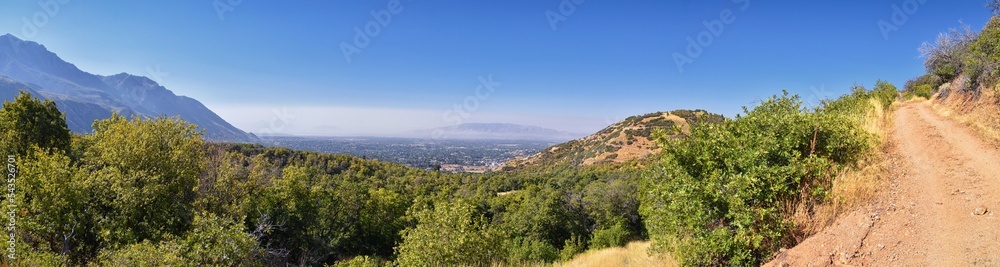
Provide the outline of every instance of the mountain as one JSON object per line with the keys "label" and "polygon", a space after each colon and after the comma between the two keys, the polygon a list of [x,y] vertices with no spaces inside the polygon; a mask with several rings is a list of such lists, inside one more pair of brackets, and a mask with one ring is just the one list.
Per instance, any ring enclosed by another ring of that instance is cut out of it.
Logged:
{"label": "mountain", "polygon": [[643,115],[630,117],[620,122],[613,124],[594,134],[550,147],[526,158],[513,159],[504,164],[503,169],[514,169],[535,166],[559,166],[568,164],[576,166],[610,162],[623,162],[631,160],[644,158],[660,151],[652,135],[655,130],[660,129],[665,130],[672,136],[677,137],[689,134],[691,125],[703,123],[717,123],[725,120],[724,116],[717,114],[710,113],[704,110],[676,110],[669,112],[656,112]]}
{"label": "mountain", "polygon": [[74,65],[63,60],[40,44],[22,40],[10,34],[0,36],[0,97],[4,100],[12,100],[19,90],[25,90],[37,97],[53,100],[66,115],[67,123],[71,131],[79,133],[92,132],[91,125],[95,119],[109,118],[114,111],[125,116],[137,115],[151,117],[163,115],[170,116],[178,116],[184,120],[195,124],[205,131],[205,136],[208,140],[243,142],[256,141],[256,137],[233,126],[196,100],[185,96],[178,96],[149,78],[123,73],[110,76],[95,75],[81,70]]}
{"label": "mountain", "polygon": [[560,142],[574,139],[583,135],[534,126],[523,125],[504,123],[466,123],[457,125],[426,130],[417,131],[407,135],[413,137],[443,139],[475,139],[498,140],[533,140],[556,141]]}

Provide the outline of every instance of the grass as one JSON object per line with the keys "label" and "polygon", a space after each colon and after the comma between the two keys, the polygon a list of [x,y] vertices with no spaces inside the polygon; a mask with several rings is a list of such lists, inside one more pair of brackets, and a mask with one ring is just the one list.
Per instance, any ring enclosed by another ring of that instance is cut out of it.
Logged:
{"label": "grass", "polygon": [[968,93],[958,92],[951,92],[947,98],[941,99],[935,99],[932,106],[935,111],[943,116],[951,118],[970,127],[980,134],[983,138],[994,145],[1000,146],[1000,92],[1000,88],[995,87],[990,90],[984,90],[979,97],[974,97]]}
{"label": "grass", "polygon": [[628,244],[624,247],[616,247],[597,250],[592,250],[578,255],[569,261],[561,263],[557,263],[552,266],[559,267],[602,267],[607,266],[611,267],[620,266],[633,266],[637,267],[646,266],[678,266],[668,255],[653,255],[649,254],[650,241],[636,241]]}
{"label": "grass", "polygon": [[890,172],[888,151],[889,143],[888,137],[891,129],[891,111],[897,108],[901,103],[894,103],[887,111],[874,99],[870,100],[871,109],[863,116],[856,118],[864,130],[875,135],[877,151],[861,159],[855,168],[840,171],[833,180],[830,198],[808,210],[802,205],[796,208],[793,217],[796,228],[792,236],[796,244],[817,233],[835,222],[839,216],[858,207],[872,202],[877,195],[878,189],[882,182],[882,177],[887,177]]}
{"label": "grass", "polygon": [[536,263],[498,263],[491,264],[490,267],[546,267],[550,266],[555,267],[648,267],[674,267],[679,265],[668,255],[654,255],[649,253],[650,241],[634,241],[623,247],[615,247],[592,250],[574,256],[571,260],[563,262],[557,262],[552,264]]}

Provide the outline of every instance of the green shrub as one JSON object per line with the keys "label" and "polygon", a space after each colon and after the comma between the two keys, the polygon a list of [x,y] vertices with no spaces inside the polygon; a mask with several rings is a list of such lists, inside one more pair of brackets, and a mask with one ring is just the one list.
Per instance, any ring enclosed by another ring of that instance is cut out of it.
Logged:
{"label": "green shrub", "polygon": [[934,88],[929,85],[925,84],[916,87],[913,93],[913,96],[917,97],[921,97],[925,98],[930,99],[934,92]]}
{"label": "green shrub", "polygon": [[505,257],[506,250],[501,246],[503,234],[489,226],[488,220],[476,211],[476,207],[463,200],[436,203],[433,208],[417,211],[414,215],[418,223],[416,227],[404,231],[403,243],[397,248],[397,255],[396,264],[400,266],[438,266],[477,265],[489,264]]}
{"label": "green shrub", "polygon": [[993,16],[980,33],[975,41],[968,45],[968,52],[964,58],[964,66],[963,71],[970,76],[970,82],[974,83],[969,87],[976,90],[979,85],[986,85],[994,83],[998,75],[1000,60],[1000,17]]}
{"label": "green shrub", "polygon": [[133,244],[147,239],[157,242],[168,236],[180,236],[187,230],[193,215],[193,205],[197,180],[205,165],[204,142],[196,125],[185,122],[177,118],[141,118],[137,116],[130,120],[116,114],[110,118],[94,122],[94,134],[87,136],[84,165],[91,175],[87,178],[93,186],[96,202],[105,204],[99,209],[91,211],[105,222],[100,224],[101,237],[111,246]]}
{"label": "green shrub", "polygon": [[660,164],[645,174],[640,191],[642,201],[640,209],[656,250],[672,252],[682,265],[712,266],[733,265],[758,265],[785,243],[792,229],[790,208],[802,203],[815,203],[823,200],[830,188],[833,170],[839,166],[852,163],[871,148],[870,137],[858,124],[844,121],[842,112],[855,112],[862,99],[874,98],[888,105],[895,96],[895,87],[880,81],[874,91],[857,90],[845,99],[826,103],[831,110],[805,111],[798,97],[786,95],[769,99],[737,119],[706,127],[697,127],[685,139],[658,138],[665,150]]}
{"label": "green shrub", "polygon": [[258,260],[262,253],[253,237],[244,232],[242,225],[211,215],[199,215],[194,218],[192,231],[188,232],[183,238],[166,240],[158,243],[147,241],[127,246],[120,249],[102,251],[98,263],[103,266],[252,266],[259,265]]}
{"label": "green shrub", "polygon": [[146,241],[136,244],[130,245],[120,249],[103,251],[99,257],[97,262],[97,266],[185,266],[185,260],[182,256],[176,244],[172,243],[157,244],[150,241]]}
{"label": "green shrub", "polygon": [[531,263],[545,263],[554,261],[559,258],[559,251],[557,248],[545,241],[530,237],[524,238],[518,237],[511,241],[507,246],[509,250],[506,260],[511,263],[520,263],[524,264]]}
{"label": "green shrub", "polygon": [[387,264],[381,260],[372,257],[366,256],[358,256],[346,261],[341,261],[336,263],[331,267],[378,267],[387,266]]}
{"label": "green shrub", "polygon": [[616,223],[606,228],[602,228],[595,230],[590,240],[589,245],[589,249],[598,249],[610,247],[620,247],[625,245],[629,241],[628,239],[630,235],[629,231],[624,227],[622,223]]}
{"label": "green shrub", "polygon": [[[71,160],[65,155],[48,153],[36,148],[33,159],[24,161],[21,169],[20,178],[17,182],[18,188],[18,206],[26,212],[17,216],[19,232],[18,236],[40,252],[65,253],[74,263],[84,263],[95,255],[99,248],[98,239],[95,230],[99,217],[86,211],[93,208],[92,185],[87,182],[87,174],[72,166]],[[8,214],[4,212],[2,216],[6,222]]]}
{"label": "green shrub", "polygon": [[64,152],[69,149],[71,136],[66,123],[64,114],[58,110],[55,103],[50,100],[41,101],[22,90],[13,102],[4,101],[0,114],[0,150],[6,155],[13,155],[26,156],[32,153],[32,147],[36,146],[46,150],[53,149]]}
{"label": "green shrub", "polygon": [[563,261],[568,261],[572,259],[576,255],[585,251],[586,251],[586,245],[584,240],[578,236],[574,236],[566,240],[562,249],[559,254],[560,259]]}

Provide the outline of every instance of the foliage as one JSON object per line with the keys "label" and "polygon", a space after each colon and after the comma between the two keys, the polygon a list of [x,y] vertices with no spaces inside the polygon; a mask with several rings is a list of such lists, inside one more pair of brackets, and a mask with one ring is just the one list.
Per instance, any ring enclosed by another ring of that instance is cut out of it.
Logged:
{"label": "foliage", "polygon": [[896,98],[895,86],[880,81],[871,93],[857,86],[851,94],[839,100],[824,103],[824,107],[814,111],[805,110],[797,96],[784,95],[771,98],[734,120],[696,129],[686,138],[679,139],[659,138],[664,150],[662,162],[645,174],[640,191],[642,202],[640,209],[656,250],[672,252],[683,265],[757,265],[785,242],[793,226],[789,218],[794,206],[822,201],[831,187],[831,174],[837,168],[851,164],[872,148],[871,137],[856,123],[845,123],[844,117],[859,111],[868,98],[887,106]]}
{"label": "foliage", "polygon": [[[448,174],[342,155],[333,155],[248,144],[204,143],[197,127],[175,118],[126,118],[115,114],[110,119],[95,121],[93,134],[72,136],[64,148],[53,149],[41,144],[21,161],[23,170],[18,202],[23,218],[16,241],[23,259],[11,263],[33,265],[118,265],[137,266],[188,265],[382,265],[390,262],[405,266],[427,264],[485,265],[494,263],[535,264],[570,258],[590,248],[613,246],[648,237],[638,198],[640,170],[652,160],[585,166],[562,164],[524,167],[513,171],[481,174]],[[699,128],[725,121],[722,117],[702,111],[673,112]],[[636,117],[662,128],[674,125],[672,120]],[[50,111],[36,108],[25,111],[31,116]],[[636,135],[649,134],[644,131],[630,131]]]}
{"label": "foliage", "polygon": [[915,78],[907,81],[904,87],[904,92],[911,92],[915,91],[918,86],[927,85],[934,91],[944,83],[941,78],[935,75],[929,74],[925,74]]}
{"label": "foliage", "polygon": [[963,71],[970,76],[970,81],[974,83],[969,88],[978,89],[979,85],[993,84],[1000,73],[1000,17],[993,16],[974,41],[968,44],[968,52],[965,57],[965,67]]}
{"label": "foliage", "polygon": [[586,245],[584,240],[578,236],[574,236],[564,242],[563,248],[560,252],[559,256],[561,260],[566,261],[570,260],[576,255],[582,253],[586,250]]}
{"label": "foliage", "polygon": [[508,241],[505,245],[508,249],[508,254],[506,257],[506,261],[514,263],[520,263],[524,264],[528,263],[551,262],[559,259],[560,250],[548,242],[534,237],[516,237],[513,239]]}
{"label": "foliage", "polygon": [[345,261],[341,261],[336,263],[331,266],[333,267],[378,267],[387,266],[387,264],[379,259],[367,256],[359,256]]}
{"label": "foliage", "polygon": [[[69,257],[72,262],[81,263],[96,253],[98,249],[96,245],[98,237],[94,233],[98,223],[89,211],[93,209],[92,190],[86,182],[86,173],[74,168],[69,158],[63,154],[43,152],[36,149],[33,161],[26,161],[22,168],[21,179],[18,185],[19,193],[18,205],[24,213],[18,215],[21,229],[33,229],[29,231],[19,231],[19,235],[34,249],[44,253],[53,253]],[[4,213],[5,220],[8,215]]]}
{"label": "foliage", "polygon": [[398,257],[396,263],[401,266],[444,266],[467,265],[487,265],[496,260],[502,259],[505,253],[504,249],[500,245],[503,234],[496,229],[490,227],[487,218],[477,211],[475,206],[462,200],[435,203],[433,207],[416,211],[414,215],[418,223],[416,227],[405,231],[403,242],[397,249]]}
{"label": "foliage", "polygon": [[186,264],[204,266],[245,266],[254,265],[261,256],[261,251],[258,247],[257,240],[246,232],[242,224],[211,214],[202,214],[195,217],[192,223],[192,229],[186,233],[184,239],[177,241],[180,253]]}
{"label": "foliage", "polygon": [[629,240],[629,231],[620,223],[617,223],[601,228],[594,231],[593,236],[590,241],[589,248],[593,249],[597,249],[611,247],[620,247],[626,245]]}
{"label": "foliage", "polygon": [[250,266],[257,265],[257,259],[261,255],[254,238],[246,233],[241,225],[213,215],[207,214],[195,216],[191,230],[183,238],[166,240],[158,243],[147,241],[127,246],[117,250],[108,250],[101,253],[98,261],[101,265],[110,266]]}
{"label": "foliage", "polygon": [[41,101],[22,90],[13,102],[4,101],[3,107],[0,111],[0,150],[7,155],[16,155],[25,156],[31,154],[32,147],[36,146],[45,149],[53,149],[65,152],[69,149],[70,141],[70,134],[65,119],[65,115],[59,111],[55,103],[50,100]]}
{"label": "foliage", "polygon": [[932,95],[934,92],[934,88],[929,85],[925,84],[924,85],[920,85],[916,87],[914,91],[912,93],[913,96],[920,97],[928,99],[930,99]]}
{"label": "foliage", "polygon": [[949,32],[940,34],[934,44],[926,43],[922,44],[919,50],[926,59],[924,64],[928,73],[937,76],[943,81],[949,81],[955,78],[965,67],[965,61],[968,55],[968,46],[976,40],[977,35],[965,24],[961,30],[952,28]]}
{"label": "foliage", "polygon": [[[927,74],[906,86],[907,92],[916,95],[917,86],[927,84],[933,89],[941,84],[961,78],[958,90],[967,90],[973,92],[976,97],[982,88],[995,84],[1000,76],[1000,17],[993,16],[984,28],[978,33],[972,31],[966,24],[961,30],[953,29],[946,33],[941,33],[934,44],[924,43],[919,50],[926,59],[924,64],[927,69]],[[987,6],[996,11],[996,1],[991,1]],[[924,96],[927,88],[925,86],[919,94]],[[946,95],[949,91],[945,91],[941,95]]]}
{"label": "foliage", "polygon": [[135,117],[129,121],[117,114],[106,120],[94,122],[94,134],[88,137],[83,164],[89,173],[88,179],[92,186],[96,202],[104,204],[92,212],[98,217],[101,237],[112,246],[136,243],[144,240],[159,241],[169,235],[178,236],[186,231],[193,216],[192,204],[195,196],[196,177],[202,172],[204,165],[204,142],[196,126],[176,118],[154,118],[150,119]]}

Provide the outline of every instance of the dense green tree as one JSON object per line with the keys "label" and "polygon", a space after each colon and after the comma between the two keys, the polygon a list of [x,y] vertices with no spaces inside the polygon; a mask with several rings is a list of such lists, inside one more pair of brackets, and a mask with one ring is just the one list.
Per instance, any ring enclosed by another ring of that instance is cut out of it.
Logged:
{"label": "dense green tree", "polygon": [[121,248],[102,252],[98,261],[100,266],[262,266],[260,259],[263,251],[257,246],[257,241],[243,229],[241,224],[209,214],[195,216],[190,231],[180,238],[173,238],[158,242],[146,241]]}
{"label": "dense green tree", "polygon": [[396,263],[400,266],[455,266],[459,265],[474,266],[487,266],[491,263],[502,260],[507,251],[501,246],[504,234],[494,228],[490,227],[488,219],[478,212],[475,206],[462,200],[435,203],[433,207],[416,211],[414,215],[418,223],[416,227],[405,231],[403,242],[397,249],[397,258]]}
{"label": "dense green tree", "polygon": [[87,174],[75,167],[67,156],[57,153],[44,152],[36,149],[32,160],[26,160],[22,166],[16,194],[19,208],[23,213],[17,215],[19,229],[18,236],[36,250],[67,256],[74,263],[83,263],[98,251],[97,238],[94,230],[97,224],[92,213],[92,198],[90,185],[86,183]]}
{"label": "dense green tree", "polygon": [[63,113],[59,111],[55,103],[50,100],[41,101],[22,90],[13,102],[4,101],[3,107],[0,111],[0,149],[4,155],[30,155],[32,146],[37,146],[44,149],[56,149],[64,152],[69,149],[71,136]]}
{"label": "dense green tree", "polygon": [[366,196],[366,190],[353,183],[334,180],[330,175],[321,173],[314,167],[291,166],[284,168],[281,179],[274,181],[274,186],[270,187],[260,201],[260,212],[266,213],[269,222],[258,221],[252,224],[270,224],[275,226],[266,234],[265,243],[273,248],[290,250],[289,260],[298,264],[317,264],[325,262],[337,254],[345,251],[348,247],[348,241],[356,234],[363,203]]}
{"label": "dense green tree", "polygon": [[995,83],[1000,71],[1000,17],[993,16],[974,41],[968,44],[968,51],[965,55],[963,72],[969,76],[973,85],[970,89],[979,90],[978,85],[984,86]]}
{"label": "dense green tree", "polygon": [[89,145],[85,150],[85,166],[91,174],[89,178],[95,189],[94,196],[99,203],[105,203],[103,209],[91,211],[102,221],[100,233],[103,239],[113,246],[137,243],[147,239],[157,243],[168,235],[179,236],[186,231],[193,216],[193,205],[197,178],[205,166],[204,143],[196,126],[176,118],[134,118],[129,120],[115,113],[111,118],[94,122],[94,134],[87,137]]}

